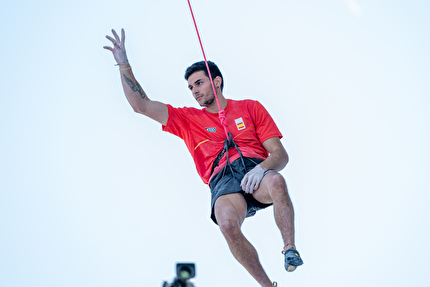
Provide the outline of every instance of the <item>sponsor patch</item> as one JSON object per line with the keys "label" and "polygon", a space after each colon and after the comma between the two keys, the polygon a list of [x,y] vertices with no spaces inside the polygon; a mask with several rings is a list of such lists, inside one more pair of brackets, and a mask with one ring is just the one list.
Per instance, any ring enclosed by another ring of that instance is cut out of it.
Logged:
{"label": "sponsor patch", "polygon": [[235,119],[236,127],[237,125],[238,130],[242,130],[246,128],[244,122],[242,118],[237,118],[239,119]]}
{"label": "sponsor patch", "polygon": [[216,128],[214,127],[207,127],[205,128],[208,132],[215,133],[216,132]]}

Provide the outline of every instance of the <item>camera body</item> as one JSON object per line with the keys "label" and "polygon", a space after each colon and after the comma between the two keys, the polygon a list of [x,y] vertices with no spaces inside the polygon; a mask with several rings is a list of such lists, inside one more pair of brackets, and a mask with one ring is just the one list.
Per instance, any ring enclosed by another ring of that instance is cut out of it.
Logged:
{"label": "camera body", "polygon": [[163,282],[162,287],[195,287],[193,283],[189,281],[191,280],[190,279],[194,278],[196,274],[196,270],[195,265],[194,263],[177,263],[176,266],[176,276],[173,281],[174,282],[169,283],[165,281]]}

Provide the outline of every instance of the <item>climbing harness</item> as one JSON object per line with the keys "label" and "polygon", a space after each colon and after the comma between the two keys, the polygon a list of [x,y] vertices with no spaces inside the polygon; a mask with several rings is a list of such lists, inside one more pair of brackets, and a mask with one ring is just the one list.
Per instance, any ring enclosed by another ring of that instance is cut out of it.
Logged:
{"label": "climbing harness", "polygon": [[222,151],[218,155],[213,165],[211,173],[213,173],[216,166],[218,166],[219,162],[225,154],[226,156],[226,165],[223,170],[223,177],[226,170],[227,165],[235,178],[235,174],[233,170],[229,161],[229,155],[228,153],[229,149],[234,148],[238,151],[240,158],[242,164],[246,174],[247,170],[244,162],[242,153],[237,145],[233,140],[231,134],[228,130],[227,122],[224,109],[221,108],[217,95],[208,63],[204,50],[201,38],[198,30],[197,25],[191,5],[190,0],[187,0],[197,35],[203,56],[206,66],[209,77],[215,97],[218,107],[219,111],[218,115],[226,136],[224,143],[224,147]]}

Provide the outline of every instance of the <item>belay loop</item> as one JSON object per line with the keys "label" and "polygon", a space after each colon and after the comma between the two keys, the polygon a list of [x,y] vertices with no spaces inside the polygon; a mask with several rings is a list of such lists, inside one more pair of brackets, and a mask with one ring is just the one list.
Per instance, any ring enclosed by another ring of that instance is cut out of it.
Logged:
{"label": "belay loop", "polygon": [[228,158],[228,150],[233,147],[236,148],[237,152],[238,152],[240,157],[240,161],[242,162],[243,167],[245,171],[244,173],[247,173],[245,162],[243,159],[242,153],[239,148],[239,147],[234,141],[231,137],[231,133],[229,131],[228,136],[228,140],[226,137],[224,144],[224,150],[226,154],[226,164],[223,171],[223,176],[224,176],[227,165],[230,169],[231,173],[234,177],[236,177],[232,168],[230,162]]}
{"label": "belay loop", "polygon": [[228,137],[226,138],[224,142],[224,146],[223,150],[219,153],[213,164],[211,173],[213,173],[214,169],[218,166],[219,162],[225,154],[226,156],[226,164],[222,171],[224,176],[227,167],[229,167],[232,174],[235,178],[235,174],[231,166],[229,159],[229,152],[228,154],[229,149],[234,148],[239,152],[240,158],[242,164],[244,168],[244,174],[245,172],[246,174],[247,170],[245,163],[243,159],[243,156],[238,146],[234,141],[230,132],[228,132]]}

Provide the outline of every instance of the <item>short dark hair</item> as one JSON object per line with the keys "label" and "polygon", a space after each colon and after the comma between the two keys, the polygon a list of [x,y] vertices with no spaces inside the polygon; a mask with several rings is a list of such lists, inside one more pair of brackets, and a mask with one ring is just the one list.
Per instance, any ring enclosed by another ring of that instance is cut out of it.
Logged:
{"label": "short dark hair", "polygon": [[[201,61],[193,64],[186,69],[185,74],[185,79],[188,80],[189,76],[194,73],[200,71],[204,71],[205,75],[209,77],[205,61]],[[208,66],[213,80],[214,79],[218,76],[220,76],[222,80],[220,88],[222,93],[224,85],[224,80],[222,75],[218,67],[214,62],[208,61]]]}

